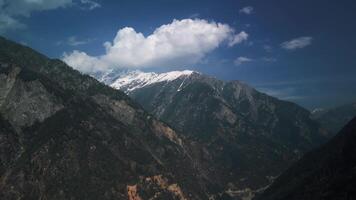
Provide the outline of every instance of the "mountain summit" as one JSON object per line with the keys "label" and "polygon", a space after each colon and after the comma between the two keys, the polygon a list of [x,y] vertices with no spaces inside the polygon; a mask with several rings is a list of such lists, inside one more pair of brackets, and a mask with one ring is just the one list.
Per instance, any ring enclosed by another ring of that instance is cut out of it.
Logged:
{"label": "mountain summit", "polygon": [[111,87],[124,91],[128,93],[132,92],[134,90],[152,85],[156,83],[169,82],[173,81],[177,79],[184,79],[197,72],[192,71],[188,70],[180,71],[173,71],[165,73],[164,73],[144,72],[137,70],[133,71],[128,71],[130,72],[120,74],[116,80],[114,80],[114,82],[110,84]]}

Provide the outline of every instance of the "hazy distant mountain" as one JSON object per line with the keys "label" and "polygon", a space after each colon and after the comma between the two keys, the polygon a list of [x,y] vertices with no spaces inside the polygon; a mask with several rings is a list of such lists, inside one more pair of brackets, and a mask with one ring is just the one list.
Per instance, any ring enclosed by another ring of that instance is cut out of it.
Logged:
{"label": "hazy distant mountain", "polygon": [[356,192],[355,188],[356,182],[356,118],[355,118],[350,122],[329,142],[316,150],[306,154],[301,160],[296,163],[278,178],[272,186],[266,190],[264,194],[256,199],[267,200],[323,200],[327,199],[338,200],[349,200],[356,199]]}
{"label": "hazy distant mountain", "polygon": [[106,86],[88,76],[82,75],[59,60],[51,60],[29,48],[19,45],[0,37],[0,199],[126,199],[135,200],[152,198],[161,199],[206,199],[223,194],[223,188],[198,167],[182,138],[172,129],[145,112],[139,105],[132,101],[123,93]]}
{"label": "hazy distant mountain", "polygon": [[316,110],[312,113],[313,115],[312,117],[318,121],[321,125],[327,129],[332,133],[335,134],[339,131],[340,131],[342,127],[346,125],[355,115],[356,117],[356,103],[351,103],[353,104],[349,104],[330,109],[322,109]]}
{"label": "hazy distant mountain", "polygon": [[259,92],[245,84],[238,81],[225,82],[193,71],[176,71],[159,74],[134,71],[127,73],[123,73],[111,83],[112,87],[122,90],[138,102],[148,111],[168,123],[190,140],[196,157],[209,175],[225,185],[225,190],[233,196],[244,196],[244,198],[252,197],[256,191],[260,191],[291,164],[303,155],[303,153],[324,142],[326,133],[322,131],[318,124],[311,119],[308,111],[296,104],[280,100]]}

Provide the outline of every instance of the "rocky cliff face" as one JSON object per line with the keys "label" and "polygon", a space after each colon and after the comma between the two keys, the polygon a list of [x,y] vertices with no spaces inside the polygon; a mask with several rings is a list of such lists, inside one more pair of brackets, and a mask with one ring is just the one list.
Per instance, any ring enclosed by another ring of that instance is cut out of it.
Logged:
{"label": "rocky cliff face", "polygon": [[[250,198],[256,193],[260,192],[291,164],[297,160],[307,151],[325,142],[327,133],[321,129],[319,125],[310,118],[310,113],[296,104],[280,100],[259,92],[245,84],[238,81],[225,82],[193,71],[188,75],[184,74],[168,81],[157,81],[137,88],[134,81],[130,88],[134,88],[127,91],[127,87],[117,87],[127,93],[148,111],[169,124],[190,140],[191,151],[199,162],[201,168],[205,169],[206,173],[224,186],[227,193],[237,198]],[[114,82],[120,82],[121,77]]]}
{"label": "rocky cliff face", "polygon": [[350,200],[356,198],[355,186],[356,184],[356,149],[355,145],[356,139],[356,118],[354,118],[330,141],[321,147],[308,153],[299,161],[291,167],[284,173],[257,199],[266,200],[297,200],[302,199],[306,200],[337,199]]}
{"label": "rocky cliff face", "polygon": [[0,184],[0,199],[168,199],[207,199],[211,197],[219,198],[222,187],[205,174],[196,164],[184,139],[168,126],[147,113],[138,105],[121,92],[108,87],[91,78],[71,69],[61,61],[49,59],[31,49],[0,38]]}
{"label": "rocky cliff face", "polygon": [[54,96],[54,95],[47,91],[43,84],[37,80],[29,80],[16,78],[24,75],[19,66],[3,64],[2,69],[4,73],[0,74],[0,83],[1,87],[0,102],[0,113],[9,120],[12,125],[17,129],[19,129],[33,125],[36,121],[41,122],[56,112],[63,108],[63,103],[61,99]]}

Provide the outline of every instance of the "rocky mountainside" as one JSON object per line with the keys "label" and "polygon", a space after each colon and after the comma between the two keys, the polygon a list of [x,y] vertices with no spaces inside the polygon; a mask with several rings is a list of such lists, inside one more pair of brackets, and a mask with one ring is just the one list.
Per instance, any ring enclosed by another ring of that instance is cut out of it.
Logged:
{"label": "rocky mountainside", "polygon": [[207,175],[199,166],[199,162],[195,161],[188,144],[171,128],[146,112],[123,93],[106,86],[91,77],[83,75],[69,67],[61,61],[49,59],[27,47],[19,45],[0,37],[0,199],[127,199],[132,200],[151,199],[222,199],[224,188]]}
{"label": "rocky mountainside", "polygon": [[356,116],[356,102],[354,103],[340,106],[335,108],[323,110],[317,110],[313,112],[313,119],[317,120],[317,121],[331,133],[334,134],[338,133],[342,128],[344,126],[355,116]]}
{"label": "rocky mountainside", "polygon": [[[260,192],[268,185],[291,164],[298,159],[307,151],[325,142],[327,133],[321,129],[319,125],[311,119],[309,111],[293,103],[282,101],[257,91],[245,84],[238,81],[225,82],[196,72],[187,71],[177,72],[170,72],[161,74],[137,72],[137,71],[126,76],[122,74],[110,85],[115,88],[121,89],[142,105],[147,111],[169,124],[189,139],[192,147],[191,151],[209,175],[223,184],[230,195],[241,198],[251,198],[256,192]],[[172,77],[166,80],[158,79],[154,77]]]}
{"label": "rocky mountainside", "polygon": [[300,160],[279,177],[271,187],[266,190],[264,194],[256,199],[267,200],[319,200],[323,199],[344,200],[349,200],[356,199],[356,192],[355,188],[356,182],[356,118],[354,118],[330,141],[321,147],[308,153]]}

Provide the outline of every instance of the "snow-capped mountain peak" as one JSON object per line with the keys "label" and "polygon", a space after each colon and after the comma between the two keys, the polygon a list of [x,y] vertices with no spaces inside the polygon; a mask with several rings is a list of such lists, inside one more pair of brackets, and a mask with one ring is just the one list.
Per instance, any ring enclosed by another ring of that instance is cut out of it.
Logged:
{"label": "snow-capped mountain peak", "polygon": [[164,73],[144,72],[137,70],[133,71],[129,71],[126,73],[121,74],[112,84],[110,84],[112,88],[124,90],[128,93],[136,89],[144,87],[155,83],[164,82],[169,82],[178,79],[178,78],[187,77],[193,74],[195,72],[190,70],[178,71],[173,71]]}

